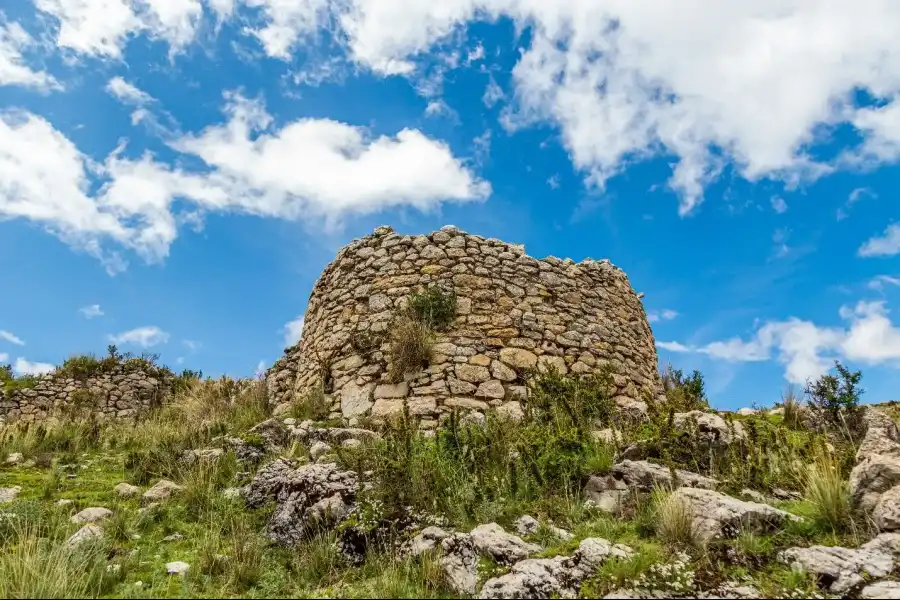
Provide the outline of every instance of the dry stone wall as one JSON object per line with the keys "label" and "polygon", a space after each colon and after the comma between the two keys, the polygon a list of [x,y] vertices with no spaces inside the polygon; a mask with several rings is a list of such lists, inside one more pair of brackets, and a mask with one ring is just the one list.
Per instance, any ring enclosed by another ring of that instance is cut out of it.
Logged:
{"label": "dry stone wall", "polygon": [[[519,413],[525,393],[523,370],[551,365],[563,373],[592,374],[608,364],[612,369],[619,402],[639,400],[645,391],[657,396],[661,392],[654,339],[642,303],[623,272],[607,260],[575,262],[551,257],[541,260],[526,256],[523,246],[467,234],[450,225],[428,235],[399,235],[387,226],[344,247],[315,284],[308,305],[302,337],[267,373],[270,401],[277,405],[288,403],[324,383],[333,413],[351,425],[363,416],[382,417],[402,410],[404,406],[428,429],[453,409],[485,410],[492,406],[512,414]],[[429,366],[397,383],[389,379],[389,328],[411,293],[435,284],[457,294],[458,316],[449,328],[438,334]]]}
{"label": "dry stone wall", "polygon": [[51,415],[76,411],[82,414],[90,411],[99,419],[133,419],[152,407],[162,405],[172,394],[173,375],[167,371],[147,366],[136,367],[128,363],[112,368],[109,372],[101,373],[81,380],[52,373],[38,379],[33,387],[5,391],[0,387],[0,424],[20,421],[29,422],[41,421]]}

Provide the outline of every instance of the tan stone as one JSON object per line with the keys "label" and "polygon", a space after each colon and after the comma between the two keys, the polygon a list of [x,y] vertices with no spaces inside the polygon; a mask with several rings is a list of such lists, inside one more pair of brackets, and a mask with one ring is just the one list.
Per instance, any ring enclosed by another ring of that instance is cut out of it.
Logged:
{"label": "tan stone", "polygon": [[475,394],[476,397],[483,398],[492,398],[501,399],[505,397],[506,393],[502,382],[498,380],[491,380],[480,384]]}
{"label": "tan stone", "polygon": [[481,354],[477,354],[470,357],[468,362],[471,364],[485,367],[491,365],[491,358],[485,355]]}
{"label": "tan stone", "polygon": [[527,350],[520,348],[505,348],[500,351],[500,360],[505,363],[515,368],[524,369],[534,368],[537,363],[537,356],[533,353]]}
{"label": "tan stone", "polygon": [[381,384],[376,386],[374,393],[374,398],[377,399],[404,398],[409,394],[409,385],[407,381],[394,384]]}
{"label": "tan stone", "polygon": [[453,397],[448,399],[444,402],[445,406],[453,408],[461,408],[479,410],[488,410],[488,403],[473,398],[467,397]]}
{"label": "tan stone", "polygon": [[437,413],[437,405],[435,397],[415,397],[407,400],[407,406],[409,414],[416,416],[429,416]]}
{"label": "tan stone", "polygon": [[463,381],[467,381],[473,383],[480,383],[491,379],[490,372],[486,367],[482,366],[467,364],[457,364],[455,367],[455,371],[457,378]]}
{"label": "tan stone", "polygon": [[404,404],[404,399],[379,399],[373,404],[371,411],[371,416],[378,418],[392,417],[393,416],[402,413]]}
{"label": "tan stone", "polygon": [[517,379],[517,373],[511,368],[500,361],[494,360],[491,364],[491,374],[497,379],[508,382],[513,381]]}
{"label": "tan stone", "polygon": [[558,356],[543,355],[538,358],[538,370],[545,373],[555,369],[556,374],[565,375],[569,372],[564,357]]}
{"label": "tan stone", "polygon": [[472,394],[476,391],[477,387],[475,384],[464,381],[454,378],[449,378],[449,388],[451,393],[455,395],[468,395]]}

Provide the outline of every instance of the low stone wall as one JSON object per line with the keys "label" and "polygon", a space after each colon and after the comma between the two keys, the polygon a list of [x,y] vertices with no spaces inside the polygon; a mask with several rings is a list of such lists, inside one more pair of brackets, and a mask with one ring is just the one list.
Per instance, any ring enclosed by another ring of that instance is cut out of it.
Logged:
{"label": "low stone wall", "polygon": [[[660,393],[655,342],[642,304],[623,271],[606,260],[577,262],[550,257],[540,260],[526,255],[522,246],[468,234],[450,226],[427,235],[400,235],[385,226],[343,248],[315,284],[308,305],[302,339],[267,372],[270,403],[287,404],[325,380],[334,416],[353,424],[360,416],[383,416],[406,408],[421,419],[423,427],[434,427],[443,415],[456,408],[481,411],[493,406],[517,413],[524,392],[522,372],[532,367],[551,366],[564,373],[588,374],[611,367],[618,400],[635,400]],[[448,329],[438,334],[430,365],[398,382],[389,380],[389,330],[409,294],[431,284],[453,291],[458,299],[458,316]],[[377,342],[365,352],[354,341],[359,335]]]}
{"label": "low stone wall", "polygon": [[51,373],[40,378],[33,387],[6,391],[0,389],[0,423],[25,422],[39,422],[51,415],[78,412],[82,414],[92,413],[99,419],[132,419],[149,409],[165,402],[172,394],[173,376],[167,371],[144,366],[137,367],[125,364],[99,374],[80,380]]}

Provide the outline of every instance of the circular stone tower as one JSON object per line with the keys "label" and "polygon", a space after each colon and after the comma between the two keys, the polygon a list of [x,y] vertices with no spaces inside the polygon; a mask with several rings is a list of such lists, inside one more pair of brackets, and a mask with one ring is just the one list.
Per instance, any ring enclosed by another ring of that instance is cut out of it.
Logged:
{"label": "circular stone tower", "polygon": [[[332,415],[352,425],[362,416],[383,417],[408,408],[410,413],[419,417],[423,428],[435,427],[442,415],[456,409],[483,411],[492,406],[515,415],[526,392],[521,371],[551,365],[561,372],[583,374],[599,371],[606,364],[612,369],[618,402],[639,400],[645,392],[656,396],[660,390],[655,343],[642,304],[623,271],[604,260],[536,259],[526,255],[523,246],[471,235],[449,226],[428,235],[398,235],[389,227],[379,227],[372,234],[345,246],[316,282],[308,304],[302,338],[266,373],[271,401],[276,405],[287,403],[322,384],[331,402]],[[389,328],[411,293],[436,284],[456,293],[458,314],[449,327],[437,334],[429,365],[396,381],[389,376]]]}

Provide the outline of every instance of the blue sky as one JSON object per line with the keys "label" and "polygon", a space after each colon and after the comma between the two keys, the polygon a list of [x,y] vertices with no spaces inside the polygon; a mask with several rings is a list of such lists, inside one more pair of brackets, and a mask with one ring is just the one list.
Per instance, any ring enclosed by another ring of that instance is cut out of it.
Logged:
{"label": "blue sky", "polygon": [[799,0],[744,3],[597,0],[447,0],[438,4],[427,0],[24,0],[4,5],[0,35],[0,357],[21,372],[43,371],[72,353],[103,352],[112,339],[124,350],[158,352],[173,367],[246,377],[277,359],[295,331],[315,279],[341,246],[385,223],[402,233],[422,233],[450,223],[472,233],[523,244],[533,257],[608,258],[626,271],[649,311],[662,362],[704,372],[713,404],[726,408],[774,402],[784,384],[817,376],[836,359],[863,371],[868,401],[895,399],[900,376],[900,333],[895,312],[900,296],[900,226],[895,195],[900,177],[900,6],[889,2],[810,3]]}

